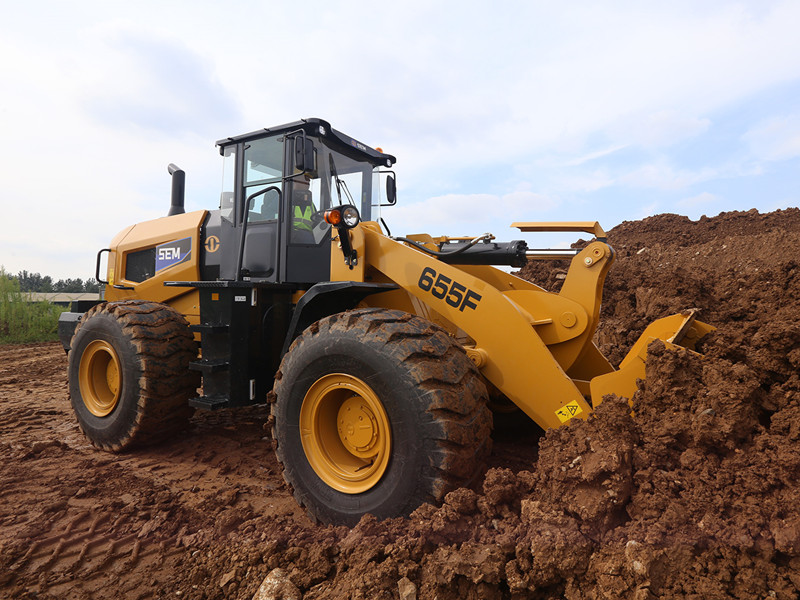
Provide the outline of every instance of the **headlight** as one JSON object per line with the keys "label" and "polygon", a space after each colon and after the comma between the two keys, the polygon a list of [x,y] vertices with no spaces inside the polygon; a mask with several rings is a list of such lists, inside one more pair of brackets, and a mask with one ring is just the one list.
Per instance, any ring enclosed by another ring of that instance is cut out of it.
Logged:
{"label": "headlight", "polygon": [[358,210],[353,206],[345,206],[342,211],[342,219],[345,225],[349,228],[355,227],[360,221],[360,216]]}

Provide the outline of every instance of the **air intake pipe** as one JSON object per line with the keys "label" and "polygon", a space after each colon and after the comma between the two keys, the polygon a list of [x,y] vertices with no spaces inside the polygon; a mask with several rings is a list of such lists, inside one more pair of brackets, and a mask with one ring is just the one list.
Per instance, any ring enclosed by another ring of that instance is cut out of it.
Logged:
{"label": "air intake pipe", "polygon": [[168,216],[171,216],[185,213],[184,205],[185,187],[185,172],[171,162],[168,166],[168,171],[172,178],[171,195],[171,202]]}

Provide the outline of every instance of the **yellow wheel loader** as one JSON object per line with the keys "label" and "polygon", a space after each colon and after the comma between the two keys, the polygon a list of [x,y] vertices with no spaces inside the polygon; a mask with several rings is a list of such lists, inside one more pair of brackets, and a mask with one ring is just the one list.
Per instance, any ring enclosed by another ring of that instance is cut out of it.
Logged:
{"label": "yellow wheel loader", "polygon": [[[644,374],[647,344],[657,338],[689,349],[712,328],[688,314],[670,316],[652,323],[616,371],[591,341],[598,323],[603,282],[615,255],[598,223],[514,223],[521,232],[570,231],[593,233],[594,240],[581,250],[529,250],[525,241],[497,242],[491,234],[474,237],[392,236],[379,211],[396,203],[395,158],[339,132],[321,119],[308,119],[217,141],[225,165],[219,209],[184,213],[184,172],[171,164],[172,198],[169,216],[125,228],[98,254],[96,276],[105,286],[105,301],[84,313],[64,313],[58,327],[69,358],[69,394],[81,428],[94,445],[114,452],[166,437],[185,426],[193,409],[213,410],[270,402],[273,444],[297,501],[322,522],[354,525],[365,512],[383,518],[408,514],[423,502],[439,502],[447,492],[474,479],[490,449],[491,419],[488,391],[519,408],[543,429],[587,416],[607,393],[630,398]],[[506,271],[532,260],[561,259],[571,255],[571,265],[560,293],[551,293]]]}

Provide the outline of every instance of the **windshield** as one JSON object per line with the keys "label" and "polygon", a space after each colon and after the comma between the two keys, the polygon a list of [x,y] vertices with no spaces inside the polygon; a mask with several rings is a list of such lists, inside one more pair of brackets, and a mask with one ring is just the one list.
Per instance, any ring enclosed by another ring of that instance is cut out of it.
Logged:
{"label": "windshield", "polygon": [[378,169],[368,162],[353,159],[327,146],[320,139],[315,146],[315,170],[303,174],[297,173],[293,180],[292,204],[291,208],[294,225],[291,240],[296,243],[320,243],[330,227],[321,217],[324,211],[334,206],[351,204],[357,207],[363,221],[378,219],[379,213],[380,196],[377,183],[379,179]]}
{"label": "windshield", "polygon": [[363,220],[372,220],[373,192],[373,178],[377,177],[376,171],[370,163],[362,161],[357,161],[325,146],[321,145],[318,150],[315,162],[316,166],[315,177],[309,181],[314,197],[321,198],[323,204],[326,208],[343,204],[352,204],[357,207]]}

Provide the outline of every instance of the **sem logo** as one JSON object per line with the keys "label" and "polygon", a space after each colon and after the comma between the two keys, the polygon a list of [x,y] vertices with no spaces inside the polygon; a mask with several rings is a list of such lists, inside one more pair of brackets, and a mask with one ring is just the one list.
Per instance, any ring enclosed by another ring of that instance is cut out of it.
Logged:
{"label": "sem logo", "polygon": [[168,268],[184,262],[188,262],[191,255],[191,238],[186,238],[162,244],[156,247],[156,273]]}
{"label": "sem logo", "polygon": [[159,248],[158,253],[158,260],[165,261],[169,261],[180,257],[180,249],[177,247],[169,247],[167,248]]}

